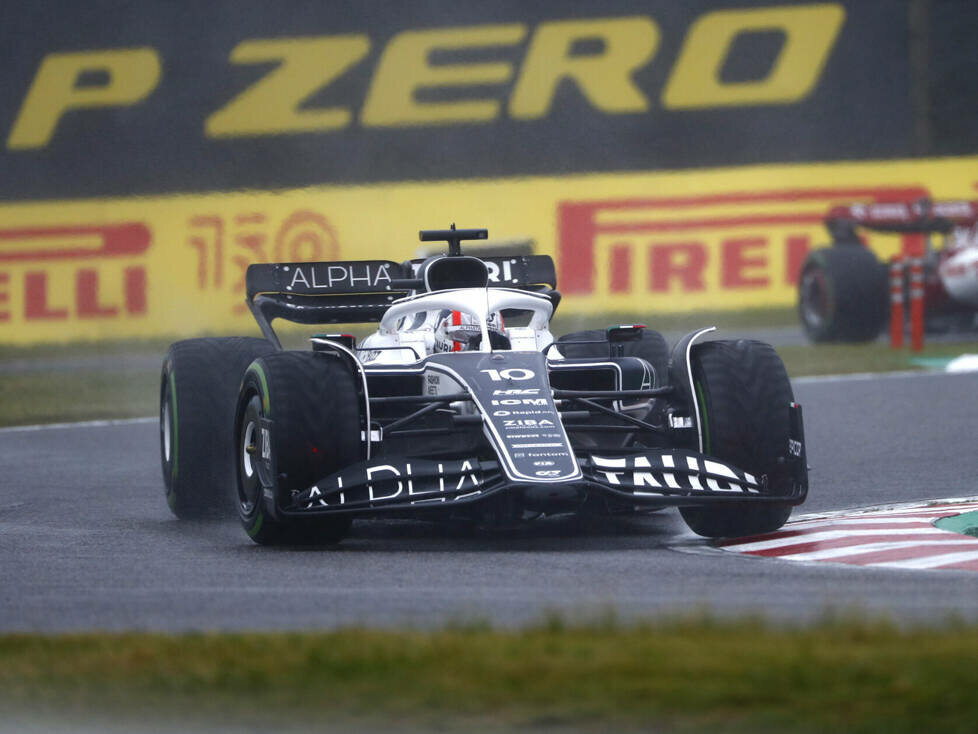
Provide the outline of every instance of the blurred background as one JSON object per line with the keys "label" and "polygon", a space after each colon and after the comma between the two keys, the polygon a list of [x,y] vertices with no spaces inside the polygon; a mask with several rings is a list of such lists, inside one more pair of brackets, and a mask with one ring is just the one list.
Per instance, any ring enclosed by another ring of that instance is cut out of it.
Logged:
{"label": "blurred background", "polygon": [[[829,240],[821,221],[832,204],[934,198],[978,198],[978,74],[974,74],[978,8],[968,0],[851,0],[820,2],[602,0],[598,2],[249,2],[7,2],[0,11],[0,135],[0,344],[251,332],[254,328],[243,302],[243,273],[249,262],[380,258],[401,261],[418,253],[417,229],[448,226],[487,227],[496,246],[553,255],[565,316],[620,313],[657,314],[792,307],[798,271],[807,251]],[[899,247],[899,239],[880,237],[879,252]]]}

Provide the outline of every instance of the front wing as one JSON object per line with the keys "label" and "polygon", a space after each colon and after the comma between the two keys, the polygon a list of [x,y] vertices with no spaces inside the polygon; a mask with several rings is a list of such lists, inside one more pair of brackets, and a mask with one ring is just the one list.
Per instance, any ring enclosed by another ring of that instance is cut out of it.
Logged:
{"label": "front wing", "polygon": [[[538,483],[522,483],[508,479],[498,461],[487,461],[474,458],[438,461],[387,458],[358,463],[322,479],[307,490],[293,493],[287,506],[280,509],[285,515],[309,515],[354,512],[364,514],[395,510],[417,510],[426,507],[477,502],[502,492],[528,489]],[[733,500],[757,502],[786,501],[796,504],[804,500],[808,485],[802,481],[792,481],[790,494],[770,492],[765,481],[724,462],[695,452],[675,449],[651,449],[622,456],[577,455],[582,477],[566,484],[625,500],[639,508],[675,505],[694,505]]]}

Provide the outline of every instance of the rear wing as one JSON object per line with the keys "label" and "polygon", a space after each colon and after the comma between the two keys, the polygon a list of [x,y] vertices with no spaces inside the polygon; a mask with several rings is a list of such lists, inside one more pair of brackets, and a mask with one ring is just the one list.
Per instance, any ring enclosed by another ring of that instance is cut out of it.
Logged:
{"label": "rear wing", "polygon": [[972,227],[978,223],[978,201],[933,201],[923,199],[913,202],[883,202],[831,207],[824,221],[835,242],[847,243],[857,240],[856,228],[863,228],[873,231],[899,233],[946,233],[957,227]]}
{"label": "rear wing", "polygon": [[[279,343],[269,323],[276,318],[303,324],[369,323],[380,321],[386,311],[394,301],[415,291],[425,291],[425,286],[415,275],[424,260],[415,260],[399,263],[383,260],[254,264],[248,267],[246,275],[247,303],[266,337],[274,343]],[[479,257],[487,266],[490,285],[536,291],[556,288],[556,274],[552,258],[546,255]]]}

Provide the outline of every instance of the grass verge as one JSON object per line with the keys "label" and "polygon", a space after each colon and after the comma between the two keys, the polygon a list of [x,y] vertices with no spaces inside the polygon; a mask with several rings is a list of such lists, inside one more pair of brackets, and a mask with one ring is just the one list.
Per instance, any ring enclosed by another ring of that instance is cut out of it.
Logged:
{"label": "grass verge", "polygon": [[978,698],[974,697],[975,663],[978,658],[978,627],[954,623],[942,629],[899,629],[887,623],[828,619],[810,627],[785,629],[755,620],[723,621],[701,619],[625,625],[613,621],[569,627],[556,618],[536,627],[505,632],[477,625],[426,632],[352,629],[328,633],[255,634],[0,636],[0,700],[7,711],[55,711],[77,718],[97,711],[125,719],[221,718],[223,722],[357,721],[473,731],[534,726],[696,732],[945,732],[971,732],[978,717]]}
{"label": "grass verge", "polygon": [[6,426],[149,416],[158,412],[159,379],[158,370],[142,369],[141,370],[111,371],[80,370],[54,374],[33,372],[0,374],[0,426]]}
{"label": "grass verge", "polygon": [[923,352],[915,353],[906,350],[893,350],[886,343],[858,344],[784,345],[776,347],[791,377],[854,373],[868,373],[926,369],[915,361],[920,357],[926,357],[937,365],[943,360],[949,360],[962,354],[978,352],[978,344],[972,342],[937,343],[925,346]]}

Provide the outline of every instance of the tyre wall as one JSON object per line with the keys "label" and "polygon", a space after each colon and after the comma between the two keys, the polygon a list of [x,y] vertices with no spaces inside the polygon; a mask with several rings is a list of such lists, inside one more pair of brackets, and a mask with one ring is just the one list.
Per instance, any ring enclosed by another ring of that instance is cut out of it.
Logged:
{"label": "tyre wall", "polygon": [[[536,251],[554,255],[567,313],[621,310],[646,312],[787,305],[794,301],[794,277],[807,249],[827,240],[820,218],[832,203],[919,197],[974,198],[976,181],[978,90],[967,52],[978,25],[978,12],[970,2],[899,0],[819,3],[693,2],[456,3],[288,3],[264,6],[223,1],[182,7],[160,3],[6,3],[0,41],[9,52],[0,80],[0,342],[18,342],[242,330],[251,322],[243,306],[243,270],[250,261],[410,257],[420,227],[488,226],[493,238],[532,240]],[[893,238],[876,238],[882,255],[900,246]]]}

